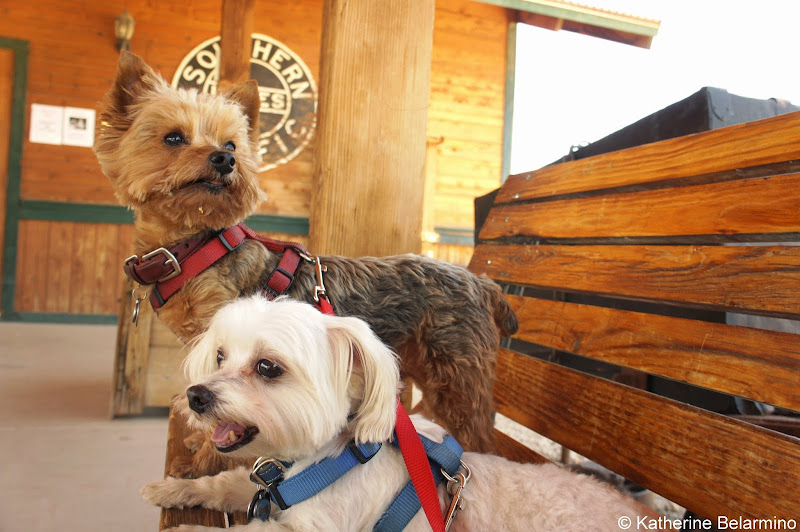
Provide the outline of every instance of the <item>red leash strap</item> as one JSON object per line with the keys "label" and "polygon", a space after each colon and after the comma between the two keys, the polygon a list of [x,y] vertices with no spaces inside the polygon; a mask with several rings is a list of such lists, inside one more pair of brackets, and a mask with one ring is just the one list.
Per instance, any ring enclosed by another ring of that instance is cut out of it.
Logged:
{"label": "red leash strap", "polygon": [[318,310],[324,314],[331,315],[335,315],[335,313],[331,303],[330,303],[326,297],[319,297],[317,302],[315,302],[315,306]]}
{"label": "red leash strap", "polygon": [[399,446],[413,485],[419,498],[428,521],[434,532],[445,532],[444,520],[440,505],[438,496],[430,465],[424,448],[418,434],[411,421],[405,409],[398,399],[397,404],[397,420],[395,430]]}

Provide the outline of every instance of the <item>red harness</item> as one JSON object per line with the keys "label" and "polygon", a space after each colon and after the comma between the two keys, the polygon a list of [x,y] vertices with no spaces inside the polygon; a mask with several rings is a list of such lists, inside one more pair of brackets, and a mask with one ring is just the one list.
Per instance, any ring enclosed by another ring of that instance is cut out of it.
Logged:
{"label": "red harness", "polygon": [[[314,294],[315,306],[325,314],[334,315],[334,310],[327,296],[322,275],[326,270],[318,258],[311,256],[302,244],[268,239],[257,234],[242,222],[209,237],[201,237],[178,244],[169,249],[159,248],[141,257],[134,255],[125,261],[124,272],[140,285],[153,285],[149,300],[154,310],[159,309],[190,279],[200,274],[228,253],[236,249],[248,238],[260,242],[272,252],[283,253],[282,258],[263,289],[265,296],[272,299],[285,293],[291,285],[300,262],[304,260],[315,265],[317,278]],[[395,431],[400,449],[411,479],[427,518],[434,532],[445,532],[444,520],[439,503],[436,487],[424,447],[404,407],[397,401],[397,420]]]}
{"label": "red harness", "polygon": [[320,262],[318,257],[312,257],[300,243],[280,241],[262,237],[242,222],[208,237],[200,237],[180,243],[168,249],[161,247],[141,257],[135,255],[125,260],[124,273],[141,285],[153,285],[149,299],[154,310],[158,310],[190,279],[198,275],[210,267],[227,254],[237,248],[248,238],[262,243],[269,251],[283,254],[277,267],[271,274],[262,291],[267,298],[272,299],[287,292],[292,284],[299,265],[303,260],[316,265],[317,273],[317,284],[314,295],[315,305],[323,312],[332,314],[333,310],[322,281],[322,273],[327,270]]}

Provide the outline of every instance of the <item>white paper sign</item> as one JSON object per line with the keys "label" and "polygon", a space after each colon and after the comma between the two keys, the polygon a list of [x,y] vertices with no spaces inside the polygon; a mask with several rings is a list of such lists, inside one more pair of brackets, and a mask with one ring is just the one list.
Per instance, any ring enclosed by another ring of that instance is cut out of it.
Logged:
{"label": "white paper sign", "polygon": [[81,108],[65,107],[63,117],[63,144],[73,146],[92,147],[94,140],[95,116],[95,110]]}
{"label": "white paper sign", "polygon": [[64,109],[63,107],[39,104],[32,104],[29,139],[32,142],[50,144],[62,144],[62,136]]}

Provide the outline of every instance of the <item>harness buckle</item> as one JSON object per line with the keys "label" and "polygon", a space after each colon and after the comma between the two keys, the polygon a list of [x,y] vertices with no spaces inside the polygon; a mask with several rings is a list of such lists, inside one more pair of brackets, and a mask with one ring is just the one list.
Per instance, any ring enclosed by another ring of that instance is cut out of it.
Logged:
{"label": "harness buckle", "polygon": [[259,457],[255,462],[250,476],[250,480],[268,490],[274,484],[282,480],[286,469],[283,463],[276,459],[271,458]]}
{"label": "harness buckle", "polygon": [[[149,259],[158,255],[162,255],[166,258],[164,265],[170,264],[174,271],[160,278],[159,278],[157,282],[163,282],[179,275],[182,270],[180,265],[177,259],[170,251],[163,247],[161,247],[142,256],[141,260],[144,261]],[[132,260],[135,256],[133,256],[127,260]]]}

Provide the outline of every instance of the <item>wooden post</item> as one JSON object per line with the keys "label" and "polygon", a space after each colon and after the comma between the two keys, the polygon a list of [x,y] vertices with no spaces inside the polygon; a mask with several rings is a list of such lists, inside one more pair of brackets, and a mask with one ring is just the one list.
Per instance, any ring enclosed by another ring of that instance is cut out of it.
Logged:
{"label": "wooden post", "polygon": [[438,242],[440,236],[435,230],[435,194],[436,188],[437,164],[439,147],[444,141],[444,137],[427,137],[425,168],[423,203],[422,226],[421,238],[423,247],[422,251],[429,254],[434,252],[436,242]]}
{"label": "wooden post", "polygon": [[420,251],[427,120],[434,10],[434,0],[324,0],[323,16],[317,143],[310,214],[310,248],[315,253],[334,253],[348,256],[383,255]]}
{"label": "wooden post", "polygon": [[221,51],[218,86],[218,90],[223,90],[233,84],[250,79],[250,63],[251,37],[253,30],[253,17],[255,0],[223,0],[221,18],[220,43]]}

